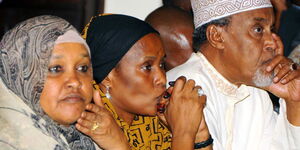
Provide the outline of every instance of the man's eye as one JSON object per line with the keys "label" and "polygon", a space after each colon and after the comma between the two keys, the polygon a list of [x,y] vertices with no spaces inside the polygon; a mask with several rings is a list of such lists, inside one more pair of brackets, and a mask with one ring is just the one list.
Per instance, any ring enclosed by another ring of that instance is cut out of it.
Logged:
{"label": "man's eye", "polygon": [[57,66],[49,67],[48,70],[50,73],[57,73],[61,71],[62,71],[62,67],[58,65]]}
{"label": "man's eye", "polygon": [[262,33],[263,29],[262,27],[255,27],[254,30],[256,33]]}
{"label": "man's eye", "polygon": [[85,65],[83,66],[81,66],[77,69],[82,72],[87,72],[89,68],[89,66]]}

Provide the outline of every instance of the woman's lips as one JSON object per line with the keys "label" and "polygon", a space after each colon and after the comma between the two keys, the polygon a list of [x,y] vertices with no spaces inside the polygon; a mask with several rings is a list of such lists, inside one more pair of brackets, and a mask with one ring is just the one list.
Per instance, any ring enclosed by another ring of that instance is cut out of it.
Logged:
{"label": "woman's lips", "polygon": [[70,94],[66,96],[61,100],[69,103],[85,102],[84,101],[84,100],[80,94]]}
{"label": "woman's lips", "polygon": [[166,93],[164,92],[163,94],[158,97],[157,98],[157,111],[161,113],[163,113],[165,110],[165,104],[162,100],[162,99]]}

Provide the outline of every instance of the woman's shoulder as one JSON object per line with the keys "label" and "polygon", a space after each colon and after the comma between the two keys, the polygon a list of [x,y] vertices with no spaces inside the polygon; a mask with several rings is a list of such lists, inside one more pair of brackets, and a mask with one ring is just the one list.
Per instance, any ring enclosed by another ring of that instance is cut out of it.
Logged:
{"label": "woman's shoulder", "polygon": [[58,144],[52,137],[48,136],[36,127],[34,123],[30,117],[26,112],[22,112],[22,110],[18,110],[11,108],[0,108],[0,147],[7,147],[7,149],[19,149],[23,150],[28,149],[34,150],[35,149],[54,149]]}
{"label": "woman's shoulder", "polygon": [[58,144],[53,138],[49,136],[39,129],[39,122],[35,121],[36,120],[36,116],[30,108],[18,97],[14,93],[10,91],[2,85],[0,88],[0,147],[6,149],[18,149],[22,150],[29,149],[33,150],[36,149],[49,149],[53,150]]}

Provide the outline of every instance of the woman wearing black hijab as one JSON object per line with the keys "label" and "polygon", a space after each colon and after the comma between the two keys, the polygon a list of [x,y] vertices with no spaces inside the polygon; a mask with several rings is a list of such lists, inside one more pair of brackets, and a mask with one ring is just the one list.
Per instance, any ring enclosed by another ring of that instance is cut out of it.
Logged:
{"label": "woman wearing black hijab", "polygon": [[[206,125],[198,130],[202,117],[202,112],[206,97],[198,95],[199,86],[195,86],[195,82],[191,80],[186,81],[184,77],[178,78],[174,86],[167,90],[172,95],[165,94],[166,88],[166,78],[163,63],[165,55],[162,43],[158,33],[148,24],[138,19],[123,15],[106,15],[94,17],[84,31],[83,36],[86,40],[91,50],[91,57],[93,68],[94,79],[102,92],[102,99],[106,108],[112,113],[116,121],[126,136],[130,145],[131,149],[170,149],[172,144],[172,149],[193,149],[196,136],[197,133],[197,141],[204,141],[207,135],[209,135]],[[169,128],[159,120],[157,110],[157,104],[166,99],[170,99],[164,114]],[[102,124],[87,116],[82,123],[86,128],[93,129],[99,127],[94,124]],[[84,133],[89,134],[89,132]]]}

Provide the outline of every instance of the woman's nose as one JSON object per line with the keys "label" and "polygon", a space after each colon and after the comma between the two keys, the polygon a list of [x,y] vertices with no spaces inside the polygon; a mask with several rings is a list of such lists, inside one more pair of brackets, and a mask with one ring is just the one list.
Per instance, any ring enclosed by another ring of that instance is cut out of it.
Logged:
{"label": "woman's nose", "polygon": [[66,84],[67,88],[71,88],[76,89],[81,88],[82,84],[79,77],[78,76],[74,71],[72,74],[71,72],[68,76],[67,74],[66,80]]}
{"label": "woman's nose", "polygon": [[160,70],[158,71],[157,71],[156,75],[155,73],[154,84],[158,87],[164,87],[165,89],[166,81],[166,75],[164,71]]}

